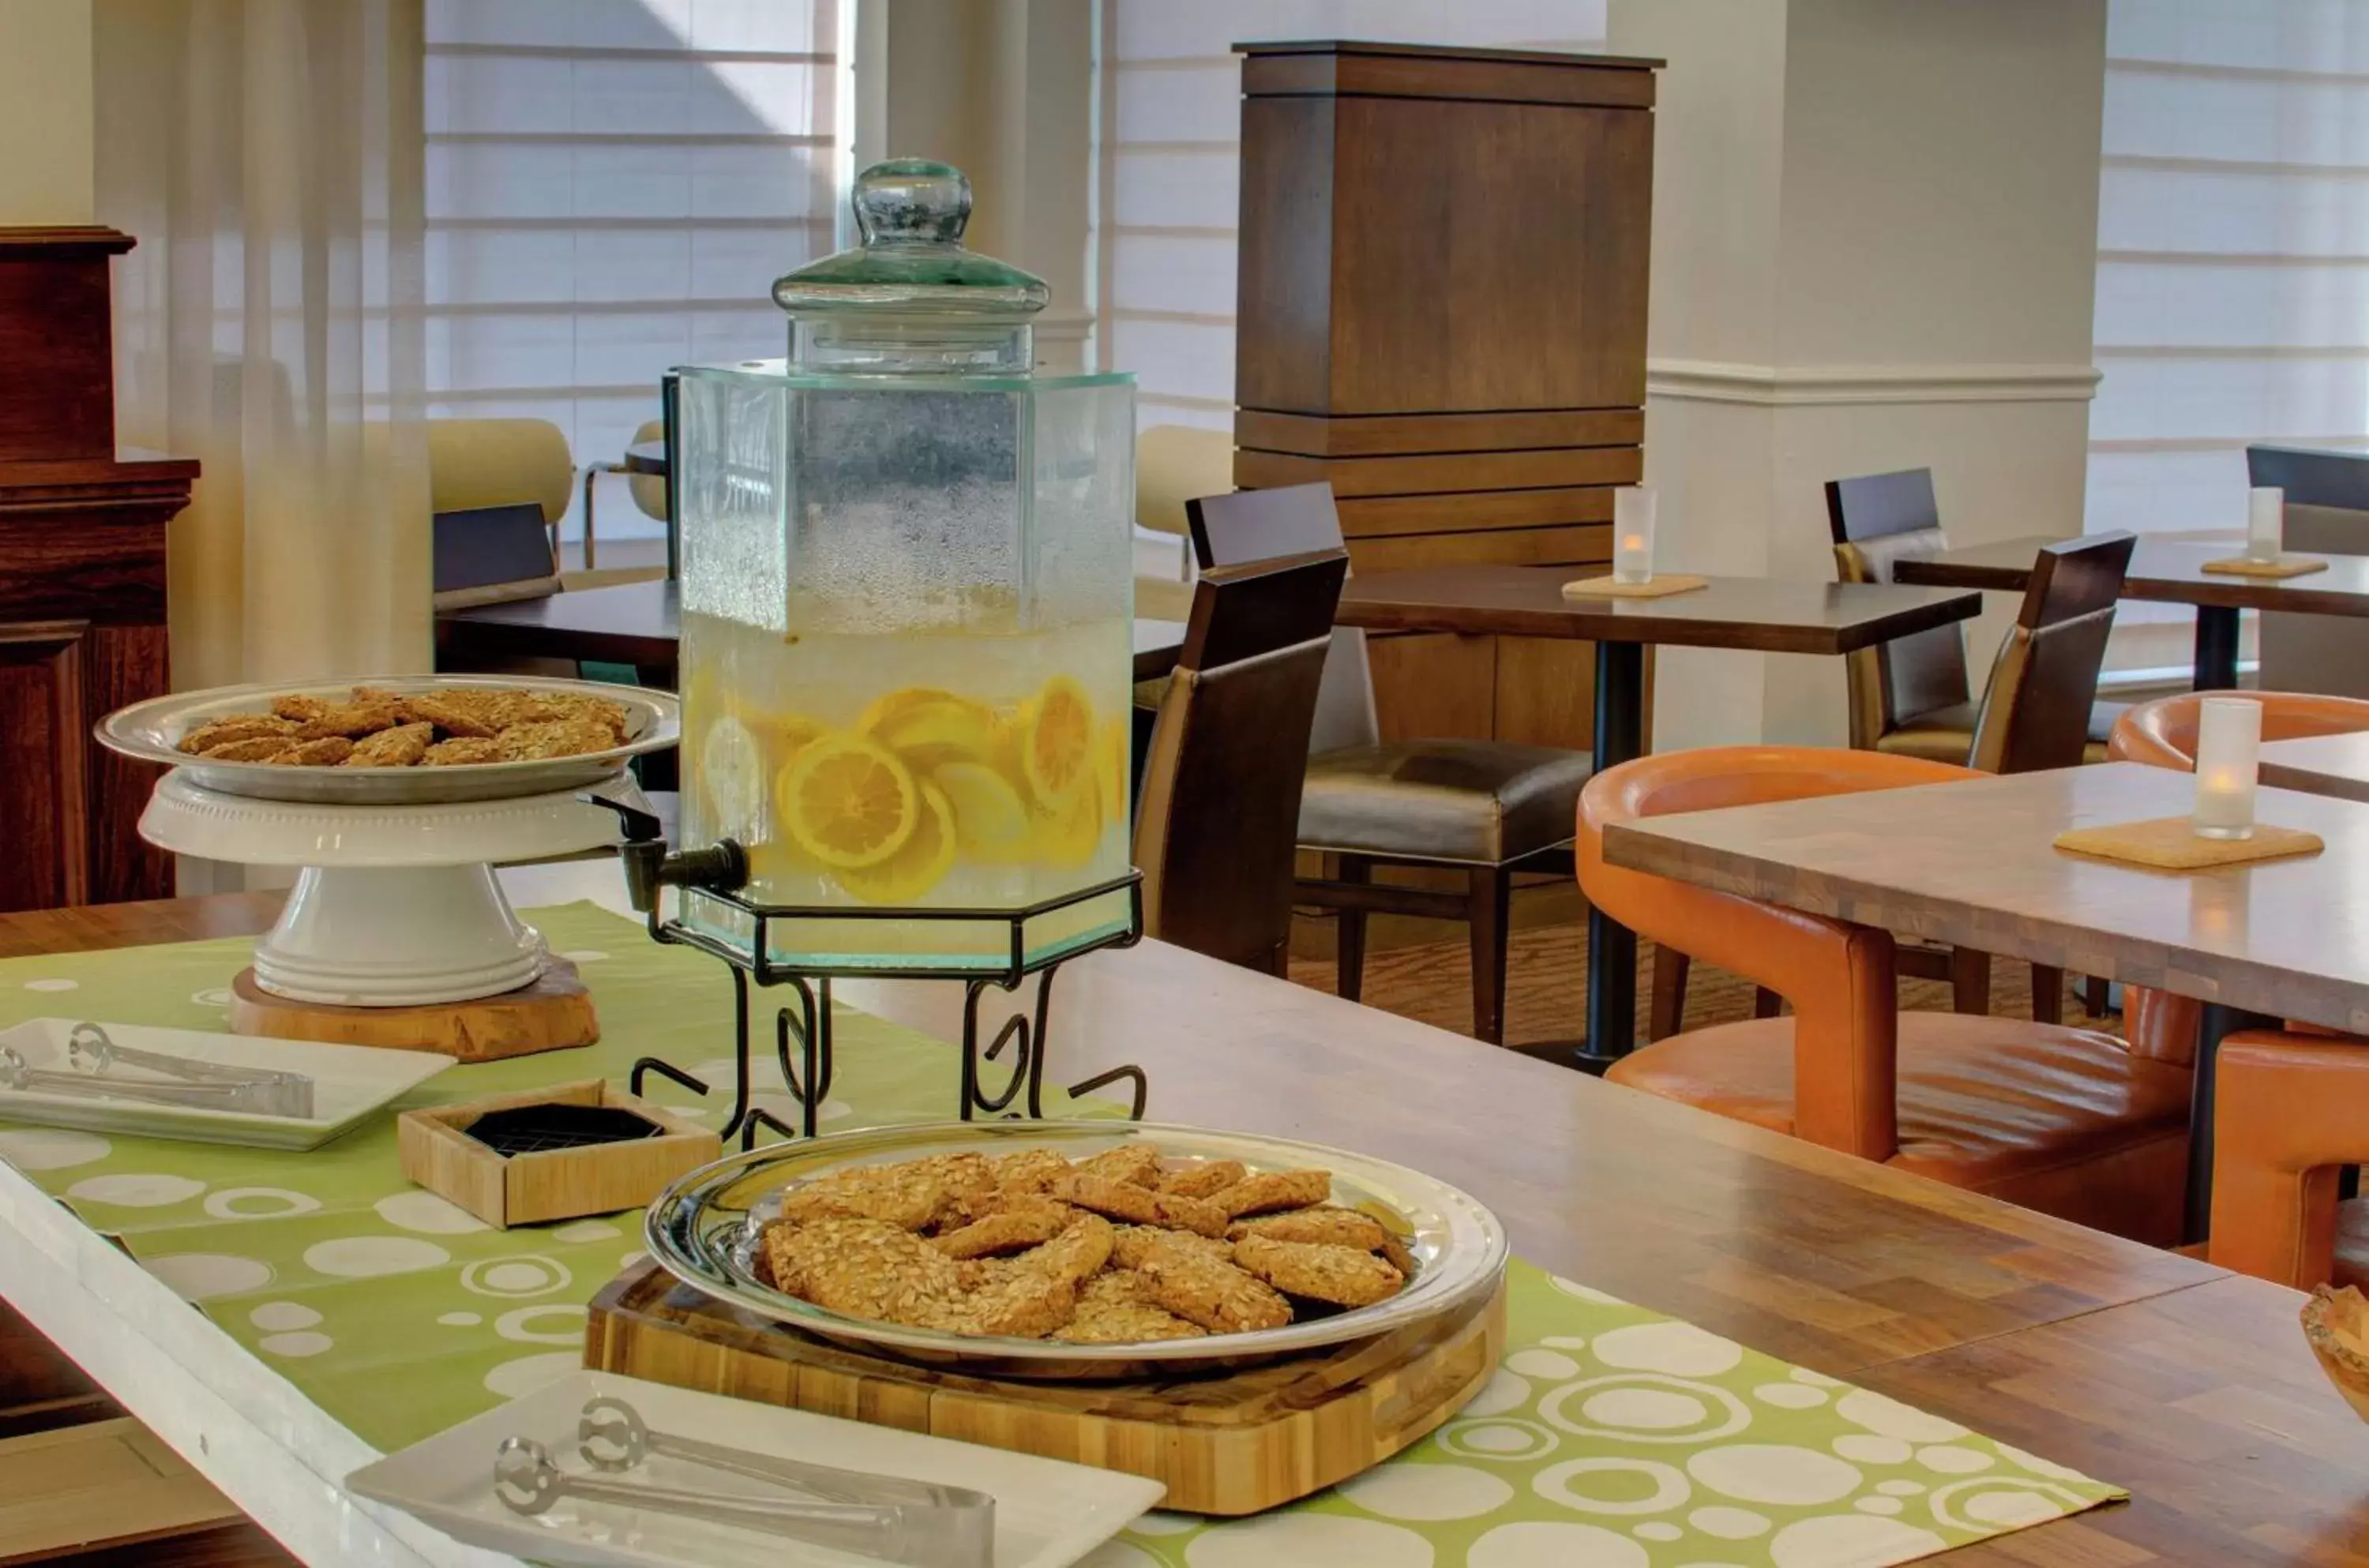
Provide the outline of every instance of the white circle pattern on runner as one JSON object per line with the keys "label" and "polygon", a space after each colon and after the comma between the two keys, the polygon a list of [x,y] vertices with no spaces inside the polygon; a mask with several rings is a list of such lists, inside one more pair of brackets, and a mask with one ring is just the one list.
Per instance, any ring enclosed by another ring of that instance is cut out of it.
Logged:
{"label": "white circle pattern on runner", "polygon": [[1436,1521],[1478,1517],[1505,1505],[1515,1494],[1513,1486],[1499,1475],[1460,1465],[1408,1462],[1379,1465],[1339,1484],[1337,1493],[1368,1511],[1386,1518],[1403,1521]]}
{"label": "white circle pattern on runner", "polygon": [[1722,1539],[1737,1540],[1753,1539],[1768,1532],[1773,1526],[1768,1518],[1753,1511],[1724,1505],[1713,1505],[1696,1510],[1688,1517],[1688,1524],[1699,1532]]}
{"label": "white circle pattern on runner", "polygon": [[[224,1219],[252,1219],[281,1217],[316,1211],[322,1207],[320,1200],[309,1195],[284,1188],[263,1186],[246,1186],[217,1189],[207,1196],[203,1207],[209,1217]],[[249,1206],[267,1202],[274,1207],[260,1209]]]}
{"label": "white circle pattern on runner", "polygon": [[44,993],[62,993],[80,989],[80,982],[70,979],[57,978],[45,978],[24,982],[23,989],[29,991]]}
{"label": "white circle pattern on runner", "polygon": [[1901,1500],[1894,1497],[1880,1495],[1860,1497],[1854,1504],[1855,1508],[1863,1513],[1883,1516],[1895,1516],[1902,1513],[1905,1505]]}
{"label": "white circle pattern on runner", "polygon": [[1650,1521],[1633,1527],[1632,1532],[1638,1539],[1661,1542],[1675,1540],[1682,1538],[1684,1531],[1677,1526],[1663,1521]]}
{"label": "white circle pattern on runner", "polygon": [[475,1327],[483,1323],[482,1314],[469,1311],[453,1311],[441,1314],[437,1320],[440,1325],[453,1327]]}
{"label": "white circle pattern on runner", "polygon": [[1654,1389],[1616,1387],[1595,1394],[1583,1404],[1581,1414],[1598,1427],[1657,1430],[1700,1426],[1710,1415],[1700,1400],[1687,1394]]}
{"label": "white circle pattern on runner", "polygon": [[1495,1414],[1516,1409],[1528,1402],[1532,1391],[1530,1383],[1516,1374],[1502,1368],[1493,1373],[1488,1382],[1461,1407],[1458,1414],[1466,1417],[1477,1417]]}
{"label": "white circle pattern on runner", "polygon": [[1917,1495],[1928,1490],[1922,1482],[1904,1479],[1882,1481],[1875,1490],[1883,1494],[1902,1497]]}
{"label": "white circle pattern on runner", "polygon": [[1149,1537],[1157,1537],[1188,1533],[1201,1527],[1205,1522],[1202,1518],[1158,1510],[1153,1510],[1141,1516],[1127,1527],[1130,1532]]}
{"label": "white circle pattern on runner", "polygon": [[1847,1434],[1835,1438],[1830,1447],[1841,1458],[1861,1464],[1889,1465],[1906,1463],[1911,1459],[1913,1451],[1909,1444],[1895,1438],[1862,1434]]}
{"label": "white circle pattern on runner", "polygon": [[1592,1288],[1561,1276],[1550,1276],[1550,1283],[1555,1289],[1576,1299],[1601,1305],[1622,1306],[1627,1304],[1617,1298]]}
{"label": "white circle pattern on runner", "polygon": [[260,1288],[272,1281],[271,1267],[258,1260],[218,1253],[184,1253],[147,1260],[143,1266],[187,1300],[201,1301]]}
{"label": "white circle pattern on runner", "polygon": [[1114,1539],[1105,1541],[1079,1561],[1075,1568],[1164,1568],[1161,1561],[1144,1549],[1122,1539]]}
{"label": "white circle pattern on runner", "polygon": [[1560,1439],[1540,1423],[1522,1419],[1504,1417],[1454,1423],[1441,1429],[1437,1436],[1438,1446],[1448,1454],[1504,1462],[1519,1462],[1541,1458],[1557,1448]]}
{"label": "white circle pattern on runner", "polygon": [[490,1230],[488,1224],[436,1193],[416,1189],[389,1195],[377,1200],[372,1207],[383,1220],[401,1230],[424,1234],[468,1234]]}
{"label": "white circle pattern on runner", "polygon": [[1184,1554],[1188,1568],[1270,1568],[1287,1562],[1298,1568],[1433,1568],[1436,1554],[1428,1539],[1412,1529],[1374,1520],[1309,1513],[1274,1513],[1214,1526],[1187,1543]]}
{"label": "white circle pattern on runner", "polygon": [[1996,1462],[1993,1456],[1974,1448],[1957,1446],[1930,1446],[1917,1450],[1917,1461],[1925,1468],[1940,1473],[1961,1475],[1976,1473],[1992,1468]]}
{"label": "white circle pattern on runner", "polygon": [[1791,1382],[1760,1385],[1753,1391],[1755,1398],[1761,1402],[1782,1409],[1798,1410],[1815,1408],[1827,1402],[1827,1392],[1812,1386]]}
{"label": "white circle pattern on runner", "polygon": [[228,988],[208,988],[193,993],[189,1000],[193,1004],[203,1007],[226,1009],[233,1003],[234,994]]}
{"label": "white circle pattern on runner", "polygon": [[[584,1339],[588,1308],[578,1305],[547,1304],[513,1310],[498,1318],[495,1330],[502,1339],[523,1343],[580,1345]],[[561,1319],[565,1326],[537,1328],[536,1320],[547,1317]]]}
{"label": "white circle pattern on runner", "polygon": [[1590,1342],[1587,1337],[1575,1335],[1546,1335],[1539,1342],[1543,1345],[1553,1348],[1574,1352],[1585,1350]]}
{"label": "white circle pattern on runner", "polygon": [[1858,1468],[1826,1454],[1800,1446],[1743,1444],[1704,1449],[1687,1459],[1688,1474],[1714,1492],[1741,1502],[1800,1506],[1829,1503],[1850,1494],[1864,1480]]}
{"label": "white circle pattern on runner", "polygon": [[1582,1368],[1570,1356],[1555,1350],[1535,1347],[1516,1351],[1505,1358],[1505,1368],[1523,1377],[1543,1379],[1560,1379],[1576,1377]]}
{"label": "white circle pattern on runner", "polygon": [[538,1391],[580,1368],[581,1352],[563,1351],[534,1355],[509,1361],[493,1368],[481,1381],[488,1391],[506,1398],[515,1398]]}
{"label": "white circle pattern on runner", "polygon": [[608,960],[611,956],[606,951],[592,949],[576,949],[561,953],[558,956],[570,962],[579,964],[599,962]]}
{"label": "white circle pattern on runner", "polygon": [[103,1160],[112,1152],[112,1145],[103,1138],[84,1132],[56,1129],[26,1129],[0,1132],[0,1158],[21,1171],[40,1172],[70,1168]]}
{"label": "white circle pattern on runner", "polygon": [[335,1343],[329,1335],[310,1332],[298,1332],[268,1335],[258,1342],[259,1347],[273,1355],[287,1358],[303,1358],[321,1354],[332,1348]]}
{"label": "white circle pattern on runner", "polygon": [[1830,1568],[1835,1563],[1874,1564],[1900,1562],[1942,1551],[1949,1544],[1939,1535],[1891,1519],[1857,1514],[1813,1517],[1786,1526],[1770,1542],[1769,1560],[1774,1568]]}
{"label": "white circle pattern on runner", "polygon": [[2052,1461],[2042,1459],[2006,1443],[1993,1443],[2000,1456],[2013,1463],[2037,1474],[2059,1480],[2078,1482],[2086,1479],[2077,1471]]}
{"label": "white circle pattern on runner", "polygon": [[1649,1568],[1651,1559],[1645,1549],[1628,1538],[1593,1525],[1561,1522],[1519,1522],[1498,1526],[1481,1536],[1471,1548],[1465,1560],[1466,1568]]}
{"label": "white circle pattern on runner", "polygon": [[1744,1351],[1738,1344],[1675,1320],[1627,1326],[1597,1335],[1591,1347],[1595,1357],[1609,1367],[1687,1377],[1702,1377],[1728,1371],[1742,1362]]}
{"label": "white circle pattern on runner", "polygon": [[[1618,1456],[1604,1456],[1564,1461],[1545,1468],[1532,1478],[1532,1490],[1545,1499],[1582,1512],[1605,1515],[1640,1515],[1660,1513],[1683,1505],[1692,1494],[1688,1479],[1676,1467],[1651,1460]],[[1641,1498],[1597,1497],[1574,1488],[1576,1476],[1607,1473],[1641,1474],[1654,1482],[1654,1491]]]}
{"label": "white circle pattern on runner", "polygon": [[[1745,1431],[1753,1415],[1739,1396],[1710,1383],[1655,1373],[1618,1373],[1563,1385],[1541,1397],[1538,1413],[1546,1422],[1574,1436],[1614,1438],[1635,1443],[1699,1443]],[[1590,1391],[1635,1390],[1646,1388],[1675,1390],[1716,1406],[1722,1413],[1717,1425],[1707,1428],[1698,1425],[1683,1429],[1653,1430],[1638,1426],[1596,1425],[1566,1415],[1565,1406],[1577,1398],[1583,1401],[1580,1410],[1585,1416],[1605,1392]]]}
{"label": "white circle pattern on runner", "polygon": [[87,1178],[70,1186],[67,1196],[79,1200],[123,1207],[163,1207],[181,1203],[205,1190],[205,1183],[172,1174],[115,1173]]}
{"label": "white circle pattern on runner", "polygon": [[1864,1390],[1852,1390],[1838,1399],[1834,1409],[1845,1419],[1879,1435],[1914,1444],[1942,1443],[1969,1436],[1967,1429],[1958,1424],[1901,1403],[1887,1397]]}
{"label": "white circle pattern on runner", "polygon": [[604,1221],[597,1220],[585,1220],[559,1227],[552,1232],[554,1239],[567,1243],[587,1243],[613,1239],[624,1233],[618,1228]]}
{"label": "white circle pattern on runner", "polygon": [[498,1298],[521,1298],[543,1294],[564,1288],[572,1282],[572,1272],[555,1260],[538,1254],[514,1254],[475,1262],[463,1268],[460,1284],[473,1294]]}
{"label": "white circle pattern on runner", "polygon": [[1934,1519],[1947,1528],[1980,1530],[1998,1525],[2025,1525],[2057,1516],[2082,1506],[2082,1498],[2069,1488],[2050,1482],[2006,1474],[1975,1477],[1936,1487],[1926,1501]]}
{"label": "white circle pattern on runner", "polygon": [[338,1239],[316,1243],[303,1253],[304,1264],[318,1273],[342,1277],[370,1277],[418,1271],[450,1263],[452,1255],[439,1245],[414,1238],[371,1236]]}
{"label": "white circle pattern on runner", "polygon": [[250,1322],[257,1328],[271,1333],[287,1333],[315,1327],[322,1322],[322,1315],[315,1310],[297,1302],[280,1301],[264,1303],[254,1308],[248,1314]]}

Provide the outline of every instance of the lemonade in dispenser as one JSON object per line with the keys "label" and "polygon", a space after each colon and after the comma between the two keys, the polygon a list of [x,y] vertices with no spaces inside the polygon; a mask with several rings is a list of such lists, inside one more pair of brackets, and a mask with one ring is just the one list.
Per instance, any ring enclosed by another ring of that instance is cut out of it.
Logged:
{"label": "lemonade in dispenser", "polygon": [[[1013,913],[1048,905],[1022,933],[1032,963],[1109,936],[1129,920],[1126,891],[1073,897],[1125,876],[1129,862],[1128,724],[1131,673],[1132,377],[1033,374],[1029,321],[1048,297],[1041,280],[963,247],[970,187],[948,166],[904,159],[866,169],[853,193],[863,244],[781,278],[772,293],[793,320],[788,361],[684,369],[679,385],[683,732],[682,843],[738,840],[750,853],[743,902],[797,911],[768,918],[768,959],[790,969],[1002,969],[1011,959]],[[734,942],[752,941],[756,921],[730,899],[685,891],[682,920]]]}

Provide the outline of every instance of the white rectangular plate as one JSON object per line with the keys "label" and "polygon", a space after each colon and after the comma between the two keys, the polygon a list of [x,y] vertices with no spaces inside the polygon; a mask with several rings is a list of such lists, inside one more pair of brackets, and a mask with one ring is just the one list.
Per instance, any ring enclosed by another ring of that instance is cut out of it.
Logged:
{"label": "white rectangular plate", "polygon": [[[975,1489],[996,1498],[995,1568],[1067,1568],[1158,1502],[1166,1489],[1157,1481],[593,1371],[580,1371],[353,1472],[345,1482],[352,1493],[406,1511],[466,1543],[567,1568],[818,1568],[872,1562],[785,1538],[566,1498],[540,1516],[513,1514],[493,1494],[492,1474],[497,1448],[506,1436],[525,1436],[543,1443],[569,1474],[583,1473],[576,1426],[587,1401],[603,1395],[626,1400],[653,1430],[690,1436],[757,1454]],[[695,1488],[715,1483],[715,1471],[655,1456],[642,1466],[649,1484]]]}
{"label": "white rectangular plate", "polygon": [[[304,1119],[0,1088],[0,1120],[185,1140],[289,1150],[309,1150],[335,1139],[406,1092],[453,1064],[453,1059],[437,1054],[127,1024],[101,1024],[117,1045],[214,1064],[293,1071],[315,1080],[314,1117]],[[78,1020],[40,1017],[0,1031],[0,1046],[14,1047],[36,1069],[70,1070],[65,1044]],[[152,1078],[144,1070],[125,1069],[127,1075]]]}

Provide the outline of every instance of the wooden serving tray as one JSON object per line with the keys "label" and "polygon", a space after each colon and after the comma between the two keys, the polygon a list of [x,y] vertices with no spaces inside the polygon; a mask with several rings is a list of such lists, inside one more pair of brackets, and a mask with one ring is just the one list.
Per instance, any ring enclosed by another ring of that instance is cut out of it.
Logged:
{"label": "wooden serving tray", "polygon": [[1438,1427],[1489,1379],[1504,1350],[1505,1287],[1436,1319],[1318,1354],[1229,1374],[1161,1381],[1071,1384],[976,1379],[830,1344],[704,1297],[646,1261],[613,1279],[591,1304],[584,1364],[601,1370],[1142,1475],[1168,1484],[1164,1508],[1225,1516],[1254,1513],[1322,1490],[1390,1457]]}

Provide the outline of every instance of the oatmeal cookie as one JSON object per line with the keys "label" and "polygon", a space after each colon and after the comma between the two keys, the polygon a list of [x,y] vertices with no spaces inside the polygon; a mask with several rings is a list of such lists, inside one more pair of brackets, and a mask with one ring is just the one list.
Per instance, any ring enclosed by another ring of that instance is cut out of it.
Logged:
{"label": "oatmeal cookie", "polygon": [[1063,1230],[1043,1245],[1019,1255],[1028,1272],[1055,1274],[1082,1284],[1104,1269],[1111,1258],[1115,1243],[1114,1228],[1101,1217],[1090,1213],[1074,1215]]}
{"label": "oatmeal cookie", "polygon": [[433,739],[433,727],[424,722],[404,724],[372,734],[353,745],[352,750],[341,765],[351,767],[408,767],[418,764],[429,750]]}
{"label": "oatmeal cookie", "polygon": [[1327,1205],[1265,1215],[1234,1222],[1227,1234],[1236,1240],[1247,1235],[1257,1235],[1278,1241],[1345,1246],[1370,1253],[1382,1251],[1388,1233],[1377,1220],[1355,1210]]}
{"label": "oatmeal cookie", "polygon": [[1213,1333],[1230,1333],[1281,1327],[1292,1321],[1289,1305],[1273,1288],[1239,1268],[1184,1247],[1166,1246],[1153,1249],[1139,1267],[1154,1303]]}
{"label": "oatmeal cookie", "polygon": [[339,735],[330,735],[300,742],[266,760],[274,765],[330,766],[342,764],[354,750],[354,741]]}
{"label": "oatmeal cookie", "polygon": [[1067,1159],[1052,1150],[1036,1149],[989,1159],[998,1187],[1009,1193],[1049,1194],[1053,1185],[1073,1170]]}
{"label": "oatmeal cookie", "polygon": [[501,727],[489,722],[479,706],[467,701],[463,693],[448,692],[405,697],[398,706],[403,721],[430,723],[439,731],[450,737],[490,739],[499,733]]}
{"label": "oatmeal cookie", "polygon": [[1331,1195],[1331,1173],[1318,1169],[1257,1173],[1219,1194],[1209,1200],[1223,1208],[1229,1219],[1282,1209],[1300,1208],[1327,1202]]}
{"label": "oatmeal cookie", "polygon": [[563,758],[610,750],[617,743],[608,727],[592,719],[578,718],[515,724],[498,732],[496,744],[503,759],[517,761]]}
{"label": "oatmeal cookie", "polygon": [[1249,1173],[1239,1160],[1197,1162],[1162,1173],[1158,1184],[1160,1190],[1192,1197],[1207,1198],[1243,1181]]}
{"label": "oatmeal cookie", "polygon": [[1214,1202],[1171,1194],[1102,1176],[1089,1174],[1082,1168],[1054,1185],[1053,1196],[1104,1216],[1135,1224],[1189,1230],[1210,1237],[1222,1236],[1229,1218]]}
{"label": "oatmeal cookie", "polygon": [[334,738],[357,738],[388,729],[404,722],[400,704],[392,701],[372,703],[326,705],[315,716],[303,722],[298,735],[306,740]]}
{"label": "oatmeal cookie", "polygon": [[299,724],[310,723],[326,714],[333,705],[325,699],[303,693],[287,693],[274,697],[269,704],[272,715]]}
{"label": "oatmeal cookie", "polygon": [[1370,1305],[1394,1296],[1405,1283],[1402,1271],[1369,1253],[1347,1246],[1281,1241],[1252,1234],[1235,1243],[1235,1264],[1242,1269],[1288,1294],[1351,1308]]}
{"label": "oatmeal cookie", "polygon": [[1161,1157],[1157,1149],[1147,1143],[1137,1141],[1121,1145],[1096,1154],[1078,1162],[1075,1168],[1078,1174],[1115,1181],[1149,1188],[1156,1185],[1161,1173]]}
{"label": "oatmeal cookie", "polygon": [[263,736],[252,738],[223,742],[210,747],[200,755],[205,760],[225,761],[272,761],[297,744],[291,736]]}
{"label": "oatmeal cookie", "polygon": [[1075,1344],[1114,1344],[1203,1336],[1206,1330],[1161,1308],[1150,1299],[1148,1281],[1132,1270],[1110,1270],[1093,1277],[1078,1295],[1074,1317],[1053,1336]]}
{"label": "oatmeal cookie", "polygon": [[1065,1206],[1044,1198],[1007,1204],[994,1213],[934,1238],[933,1244],[949,1256],[960,1260],[993,1254],[1022,1252],[1049,1242],[1066,1230],[1075,1212]]}
{"label": "oatmeal cookie", "polygon": [[457,737],[430,745],[423,754],[421,761],[426,766],[473,765],[504,761],[495,741],[488,737]]}
{"label": "oatmeal cookie", "polygon": [[853,1167],[838,1171],[788,1190],[782,1200],[782,1219],[801,1223],[827,1217],[860,1217],[886,1222],[910,1232],[928,1229],[945,1207],[945,1188],[933,1177],[904,1173],[894,1167]]}
{"label": "oatmeal cookie", "polygon": [[1201,1253],[1217,1262],[1230,1262],[1232,1244],[1227,1241],[1204,1237],[1189,1231],[1131,1225],[1116,1228],[1113,1259],[1121,1269],[1138,1269],[1153,1250],[1162,1246],[1178,1246]]}
{"label": "oatmeal cookie", "polygon": [[841,1216],[772,1226],[765,1234],[765,1248],[777,1289],[847,1315],[919,1326],[934,1326],[963,1311],[966,1296],[957,1264],[908,1231],[877,1219]]}
{"label": "oatmeal cookie", "polygon": [[177,744],[178,750],[199,756],[212,748],[242,740],[273,738],[292,738],[299,727],[294,721],[271,715],[236,715],[209,720],[189,732]]}
{"label": "oatmeal cookie", "polygon": [[1077,1306],[1078,1283],[1066,1274],[1020,1270],[1001,1280],[976,1288],[961,1296],[932,1326],[962,1334],[1039,1338],[1053,1335],[1072,1321]]}

